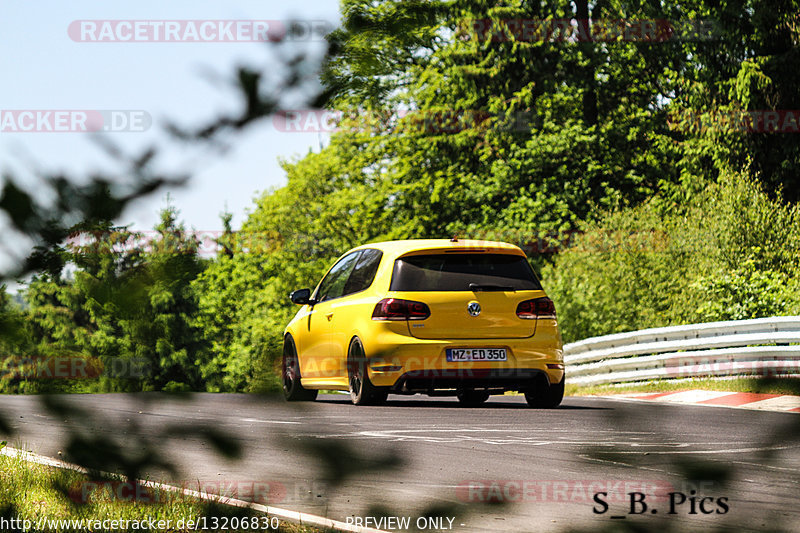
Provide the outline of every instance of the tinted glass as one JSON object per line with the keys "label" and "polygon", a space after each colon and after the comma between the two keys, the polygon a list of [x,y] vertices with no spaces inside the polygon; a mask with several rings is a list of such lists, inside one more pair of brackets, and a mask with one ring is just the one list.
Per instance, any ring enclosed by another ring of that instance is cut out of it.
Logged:
{"label": "tinted glass", "polygon": [[520,256],[503,254],[454,254],[419,255],[399,259],[395,262],[390,291],[470,291],[470,284],[507,287],[516,290],[540,290],[541,286],[525,258]]}
{"label": "tinted glass", "polygon": [[382,257],[382,252],[374,249],[368,249],[362,251],[361,255],[352,272],[344,288],[343,295],[351,294],[365,290],[372,284]]}
{"label": "tinted glass", "polygon": [[321,282],[315,298],[319,302],[336,298],[342,296],[345,285],[355,266],[362,251],[356,251],[344,257],[338,261]]}

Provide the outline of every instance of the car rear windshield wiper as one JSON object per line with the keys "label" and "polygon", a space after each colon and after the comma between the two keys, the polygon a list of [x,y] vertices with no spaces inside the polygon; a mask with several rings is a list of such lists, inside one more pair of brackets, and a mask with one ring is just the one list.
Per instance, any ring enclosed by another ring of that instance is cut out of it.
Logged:
{"label": "car rear windshield wiper", "polygon": [[485,291],[515,291],[514,287],[490,284],[482,284],[470,283],[468,288],[474,292]]}

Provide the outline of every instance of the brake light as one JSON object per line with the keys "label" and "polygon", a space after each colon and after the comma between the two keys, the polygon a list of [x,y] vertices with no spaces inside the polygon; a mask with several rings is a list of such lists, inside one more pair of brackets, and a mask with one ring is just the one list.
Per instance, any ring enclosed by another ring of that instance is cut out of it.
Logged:
{"label": "brake light", "polygon": [[376,304],[372,316],[372,320],[422,320],[427,319],[430,315],[430,310],[427,305],[421,302],[390,298],[385,298]]}
{"label": "brake light", "polygon": [[516,313],[519,318],[526,319],[556,319],[556,311],[553,301],[547,297],[535,298],[537,299],[527,300],[519,303],[516,310]]}

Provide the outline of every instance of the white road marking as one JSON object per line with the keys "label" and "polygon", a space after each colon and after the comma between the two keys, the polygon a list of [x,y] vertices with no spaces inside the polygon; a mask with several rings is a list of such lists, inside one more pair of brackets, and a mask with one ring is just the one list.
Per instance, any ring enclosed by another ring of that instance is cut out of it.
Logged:
{"label": "white road marking", "polygon": [[301,422],[289,421],[271,420],[267,420],[248,418],[243,418],[239,421],[246,422],[256,422],[272,424],[301,424]]}
{"label": "white road marking", "polygon": [[[800,445],[795,445],[779,446],[774,446],[753,447],[745,448],[734,448],[714,450],[696,450],[686,451],[682,450],[678,451],[671,450],[659,451],[648,451],[647,453],[651,455],[684,454],[712,454],[735,453],[761,452],[766,451],[790,449],[800,448]],[[622,454],[640,454],[643,452],[637,451],[614,450],[607,453]]]}
{"label": "white road marking", "polygon": [[[615,447],[650,448],[666,447],[675,448],[684,448],[692,446],[721,444],[713,442],[693,443],[679,442],[634,442],[635,437],[629,437],[630,440],[617,440],[625,435],[611,433],[615,439],[605,441],[600,438],[595,438],[589,441],[585,440],[576,440],[567,438],[543,439],[528,435],[532,432],[528,429],[508,428],[430,428],[425,429],[410,428],[376,431],[361,431],[346,435],[338,435],[338,437],[348,437],[377,438],[384,439],[394,442],[422,442],[434,444],[446,444],[464,442],[476,442],[489,445],[525,445],[530,446],[563,445]],[[630,432],[635,434],[644,433],[652,435],[652,432]],[[522,433],[525,435],[509,435],[513,433]],[[639,451],[632,453],[643,453]]]}
{"label": "white road marking", "polygon": [[[740,464],[748,466],[751,466],[773,470],[800,473],[800,469],[796,468],[791,468],[781,467],[759,463],[754,463],[743,461],[730,461],[735,464]],[[800,482],[796,481],[790,481],[795,484],[800,484]],[[747,481],[753,481],[751,480],[744,480]]]}

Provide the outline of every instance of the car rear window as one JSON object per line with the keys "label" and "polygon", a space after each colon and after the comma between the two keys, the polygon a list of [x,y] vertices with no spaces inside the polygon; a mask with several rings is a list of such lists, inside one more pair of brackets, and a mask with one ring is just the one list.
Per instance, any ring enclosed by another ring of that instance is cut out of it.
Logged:
{"label": "car rear window", "polygon": [[470,284],[491,288],[492,286],[505,287],[515,290],[541,290],[541,286],[526,259],[518,255],[496,254],[449,253],[444,254],[418,255],[396,259],[394,267],[390,290],[395,291],[471,291]]}

